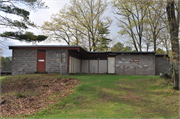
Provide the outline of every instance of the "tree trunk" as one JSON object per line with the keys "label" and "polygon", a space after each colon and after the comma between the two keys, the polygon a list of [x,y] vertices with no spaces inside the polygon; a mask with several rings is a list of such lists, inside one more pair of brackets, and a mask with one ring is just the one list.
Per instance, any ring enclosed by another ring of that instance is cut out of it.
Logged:
{"label": "tree trunk", "polygon": [[91,41],[90,36],[88,31],[88,35],[89,47],[89,51],[91,51],[92,50],[91,45]]}
{"label": "tree trunk", "polygon": [[147,44],[146,51],[147,53],[148,51],[149,47],[148,49],[149,46]]}
{"label": "tree trunk", "polygon": [[157,49],[156,44],[156,37],[154,31],[153,33],[153,37],[154,47],[154,51],[156,55],[156,47]]}
{"label": "tree trunk", "polygon": [[173,67],[175,76],[174,85],[174,89],[179,90],[179,72],[178,68],[179,60],[179,47],[178,34],[179,30],[178,32],[179,27],[178,22],[180,22],[176,20],[175,11],[175,9],[174,4],[175,6],[174,0],[168,0],[167,3],[167,7],[166,7],[169,24],[170,32],[171,43],[172,51],[172,55],[174,64]]}

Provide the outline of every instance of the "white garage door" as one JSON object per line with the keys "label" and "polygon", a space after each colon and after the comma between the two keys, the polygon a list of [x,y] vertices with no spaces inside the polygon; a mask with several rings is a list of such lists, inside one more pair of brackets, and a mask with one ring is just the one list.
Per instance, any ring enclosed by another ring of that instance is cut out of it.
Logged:
{"label": "white garage door", "polygon": [[115,73],[115,57],[108,57],[108,73]]}

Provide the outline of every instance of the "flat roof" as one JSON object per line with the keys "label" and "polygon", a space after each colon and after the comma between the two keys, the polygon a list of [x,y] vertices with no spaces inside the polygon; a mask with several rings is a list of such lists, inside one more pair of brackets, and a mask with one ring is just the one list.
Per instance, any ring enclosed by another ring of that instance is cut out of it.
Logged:
{"label": "flat roof", "polygon": [[155,54],[155,57],[168,57],[169,58],[168,54]]}
{"label": "flat roof", "polygon": [[[155,54],[155,52],[110,52],[112,51],[104,52],[93,52],[87,51],[80,46],[76,46],[62,45],[17,45],[15,46],[9,46],[9,49],[65,49],[74,50],[78,50],[80,49],[87,53],[93,54],[97,53],[98,54],[104,54],[104,53],[109,55],[124,54]],[[163,56],[166,55],[168,54],[163,54]],[[158,54],[156,55],[160,55],[162,54]]]}
{"label": "flat roof", "polygon": [[62,45],[18,45],[14,46],[9,46],[9,48],[13,49],[11,48],[22,47],[30,47],[28,48],[33,47],[82,47],[80,46],[76,46]]}

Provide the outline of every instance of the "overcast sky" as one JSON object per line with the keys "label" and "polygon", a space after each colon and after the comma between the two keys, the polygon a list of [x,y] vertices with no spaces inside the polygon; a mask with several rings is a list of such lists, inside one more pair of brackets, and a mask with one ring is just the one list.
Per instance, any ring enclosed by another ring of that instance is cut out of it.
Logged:
{"label": "overcast sky", "polygon": [[[47,6],[48,4],[49,9],[39,9],[39,10],[35,12],[31,12],[30,15],[30,20],[34,22],[36,25],[41,26],[44,22],[45,21],[49,21],[51,16],[53,13],[57,13],[65,4],[69,4],[69,1],[71,0],[42,0],[44,1]],[[1,37],[2,42],[1,42],[0,46],[2,49],[2,56],[6,57],[8,56],[12,56],[12,50],[9,50],[8,46],[19,45],[32,45],[32,43],[20,42],[21,41],[11,40],[2,40],[2,38]],[[117,22],[114,17],[114,14],[112,13],[112,9],[108,9],[105,13],[105,17],[106,16],[112,17],[110,18],[113,19],[113,22],[110,28],[110,33],[112,36],[113,37],[118,39],[117,36],[118,36],[117,31],[118,33],[119,29],[117,26],[116,22]],[[28,30],[31,31],[35,34],[38,35],[43,34],[41,30],[42,29],[38,29],[32,28]],[[39,42],[41,43],[37,43],[37,45],[57,45],[57,43],[53,43]],[[1,29],[1,33],[3,31],[2,27]]]}

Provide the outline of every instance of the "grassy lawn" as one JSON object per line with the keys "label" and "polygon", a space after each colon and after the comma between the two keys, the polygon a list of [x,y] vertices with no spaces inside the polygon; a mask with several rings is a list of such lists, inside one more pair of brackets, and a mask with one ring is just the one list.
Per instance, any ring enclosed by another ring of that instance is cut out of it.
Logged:
{"label": "grassy lawn", "polygon": [[0,76],[0,80],[8,77],[12,77],[10,76]]}
{"label": "grassy lawn", "polygon": [[79,86],[77,86],[72,94],[66,97],[55,104],[47,107],[47,108],[35,113],[36,114],[28,116],[24,115],[20,117],[37,118],[44,118],[42,117],[49,118],[175,118],[179,117],[179,92],[172,90],[173,85],[167,85],[164,79],[160,79],[159,77],[155,76],[130,76],[108,75],[72,75],[71,78],[77,78],[80,82]]}

